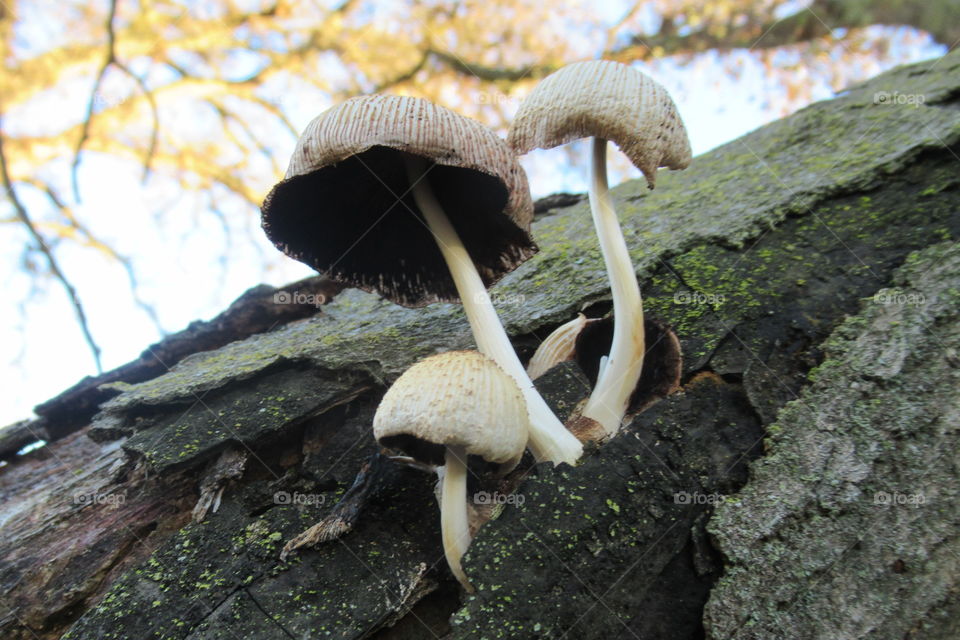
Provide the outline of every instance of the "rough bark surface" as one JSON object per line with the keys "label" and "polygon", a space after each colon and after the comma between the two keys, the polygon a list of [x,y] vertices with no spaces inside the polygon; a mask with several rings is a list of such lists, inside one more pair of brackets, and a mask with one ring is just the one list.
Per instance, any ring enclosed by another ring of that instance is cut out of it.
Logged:
{"label": "rough bark surface", "polygon": [[709,527],[726,559],[726,573],[713,592],[705,614],[711,638],[782,638],[786,629],[795,637],[890,638],[960,638],[960,622],[954,612],[960,588],[960,447],[956,446],[960,428],[960,245],[945,243],[911,255],[906,264],[896,272],[892,288],[883,289],[863,303],[863,311],[845,321],[824,345],[826,361],[809,374],[813,383],[783,409],[769,428],[768,454],[753,466],[751,481],[739,494],[719,507]]}
{"label": "rough bark surface", "polygon": [[[661,175],[654,193],[637,180],[613,190],[649,312],[674,327],[685,353],[683,389],[637,417],[624,432],[575,467],[534,467],[501,513],[481,529],[463,564],[478,593],[464,597],[444,566],[432,475],[393,463],[381,471],[352,530],[338,540],[279,559],[283,544],[329,513],[377,448],[370,434],[371,417],[384,390],[409,364],[436,351],[472,347],[467,322],[455,304],[408,310],[356,291],[343,291],[318,314],[236,335],[233,342],[183,350],[178,364],[132,384],[122,378],[48,405],[48,416],[65,415],[62,438],[0,466],[0,636],[7,638],[562,638],[956,637],[957,490],[957,370],[960,173],[960,53],[898,69],[695,159],[688,171]],[[586,203],[556,202],[532,227],[542,252],[493,288],[493,298],[521,355],[583,308],[593,315],[609,310],[608,288]],[[563,413],[588,394],[584,377],[567,363],[541,380],[546,397]],[[223,496],[199,523],[190,519],[199,495],[212,487]],[[924,496],[925,504],[873,504],[877,493]],[[222,477],[222,454],[246,451],[242,470]],[[924,97],[907,103],[875,98],[892,94]]]}

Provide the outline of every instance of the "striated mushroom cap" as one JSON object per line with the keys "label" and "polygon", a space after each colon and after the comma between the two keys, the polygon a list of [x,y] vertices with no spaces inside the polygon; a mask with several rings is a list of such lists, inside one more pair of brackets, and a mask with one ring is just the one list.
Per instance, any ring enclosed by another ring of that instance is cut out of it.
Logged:
{"label": "striated mushroom cap", "polygon": [[529,418],[525,401],[516,381],[488,357],[476,351],[454,351],[429,357],[415,364],[402,374],[384,396],[376,412],[373,424],[375,437],[384,446],[401,450],[420,461],[442,466],[446,446],[464,446],[469,454],[480,456],[487,462],[514,465],[522,455],[528,438]]}
{"label": "striated mushroom cap", "polygon": [[612,140],[645,176],[650,187],[654,187],[657,167],[685,169],[691,161],[691,148],[685,128],[673,101],[664,87],[643,73],[626,65],[611,61],[588,61],[567,65],[542,80],[520,106],[508,136],[508,144],[520,155],[537,148],[549,149],[584,137],[596,137]]}
{"label": "striated mushroom cap", "polygon": [[262,226],[273,243],[290,256],[347,285],[376,292],[396,303],[413,306],[458,299],[456,289],[440,252],[412,196],[403,154],[413,154],[433,163],[425,178],[467,249],[487,288],[538,251],[528,233],[534,213],[526,176],[511,149],[494,132],[481,123],[420,98],[384,95],[353,98],[324,112],[310,122],[298,141],[285,178],[270,191],[262,207]]}
{"label": "striated mushroom cap", "polygon": [[535,380],[561,362],[574,359],[576,352],[576,344],[579,336],[588,322],[587,318],[580,312],[577,317],[554,330],[538,347],[528,363],[527,372],[531,380]]}

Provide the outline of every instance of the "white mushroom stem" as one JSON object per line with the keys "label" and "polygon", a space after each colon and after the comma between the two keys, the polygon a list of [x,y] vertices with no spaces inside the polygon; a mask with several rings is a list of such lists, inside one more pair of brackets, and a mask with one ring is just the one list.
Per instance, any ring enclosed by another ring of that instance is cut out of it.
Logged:
{"label": "white mushroom stem", "polygon": [[471,540],[467,509],[467,452],[464,446],[447,446],[445,454],[445,468],[441,493],[441,518],[442,540],[446,559],[453,574],[469,593],[474,591],[461,566],[461,559],[469,546]]}
{"label": "white mushroom stem", "polygon": [[524,396],[530,416],[530,432],[528,446],[538,461],[565,462],[572,465],[578,461],[583,451],[582,443],[570,433],[553,413],[534,386],[514,350],[493,306],[485,286],[470,256],[423,175],[425,168],[424,160],[414,156],[405,155],[414,198],[436,240],[453,279],[479,351],[492,359],[507,373],[515,379]]}
{"label": "white mushroom stem", "polygon": [[645,348],[643,311],[640,291],[633,266],[609,192],[606,169],[606,139],[594,137],[589,195],[592,214],[610,280],[614,311],[614,333],[608,361],[601,369],[596,385],[581,414],[600,423],[609,437],[619,429],[631,395],[640,378]]}

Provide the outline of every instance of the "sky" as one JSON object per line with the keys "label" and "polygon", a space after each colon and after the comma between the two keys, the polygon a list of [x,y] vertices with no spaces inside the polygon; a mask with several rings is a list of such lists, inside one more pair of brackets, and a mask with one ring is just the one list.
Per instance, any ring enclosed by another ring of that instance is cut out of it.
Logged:
{"label": "sky", "polygon": [[[81,203],[74,208],[80,219],[101,221],[98,226],[121,253],[130,256],[137,272],[137,294],[156,308],[160,327],[169,333],[184,328],[192,321],[214,317],[245,290],[260,283],[280,285],[314,274],[309,268],[280,254],[262,233],[256,213],[224,197],[221,219],[209,213],[209,203],[156,177],[143,185],[140,166],[87,152],[80,166]],[[6,287],[0,319],[0,383],[5,391],[0,411],[0,426],[32,416],[32,407],[97,371],[62,287],[52,280],[38,286],[20,261],[8,258],[21,255],[26,235],[5,230],[0,233],[0,255],[9,256],[0,267]],[[682,67],[669,58],[642,67],[671,92],[687,127],[695,157],[786,114],[790,100],[745,50],[723,58],[707,54]],[[58,259],[70,275],[82,299],[92,333],[101,347],[104,371],[126,363],[160,338],[159,327],[133,300],[128,276],[114,261],[73,243],[63,243],[57,250]],[[586,167],[558,171],[569,150],[535,151],[522,159],[535,198],[559,191],[581,192],[586,190]],[[946,50],[911,29],[891,29],[893,60],[900,64],[942,56]],[[82,111],[90,80],[52,98],[49,109]],[[14,112],[4,121],[5,130],[25,132],[43,129],[42,117]],[[618,152],[611,152],[611,184],[640,176]],[[811,100],[829,99],[834,94],[823,75],[811,70],[809,82]],[[47,206],[41,193],[22,187],[17,193],[29,211]],[[304,107],[287,114],[299,130],[316,114]],[[855,72],[867,78],[883,70],[879,64]],[[0,203],[1,215],[11,216],[8,204]],[[159,211],[166,211],[161,225],[155,217]],[[794,64],[786,52],[781,64]],[[284,103],[316,104],[308,99]],[[582,144],[579,151],[585,158],[588,149]]]}

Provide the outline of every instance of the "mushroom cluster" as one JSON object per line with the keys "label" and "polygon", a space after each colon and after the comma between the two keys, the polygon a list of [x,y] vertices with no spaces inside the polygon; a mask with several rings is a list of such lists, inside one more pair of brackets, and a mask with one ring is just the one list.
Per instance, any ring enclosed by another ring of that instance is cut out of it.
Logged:
{"label": "mushroom cluster", "polygon": [[528,232],[534,212],[526,177],[514,153],[493,131],[478,122],[420,98],[376,95],[354,98],[324,112],[308,124],[297,145],[284,180],[271,189],[263,206],[263,227],[268,237],[288,255],[347,285],[373,291],[398,304],[415,307],[438,301],[461,301],[479,349],[515,378],[523,393],[531,415],[529,445],[537,460],[574,464],[582,454],[582,445],[550,410],[525,371],[493,307],[486,289],[538,251]]}
{"label": "mushroom cluster", "polygon": [[[374,292],[395,303],[412,308],[444,300],[461,302],[479,351],[441,353],[412,365],[387,391],[374,418],[374,433],[380,445],[403,452],[410,460],[439,470],[443,549],[452,572],[468,591],[472,589],[460,563],[471,538],[467,496],[468,458],[506,473],[515,467],[528,447],[536,461],[576,464],[583,452],[583,442],[604,440],[619,429],[641,375],[646,348],[640,287],[613,207],[606,179],[606,140],[614,140],[654,187],[657,167],[684,168],[690,162],[690,148],[682,122],[666,90],[640,72],[620,63],[596,61],[572,64],[545,78],[522,104],[506,142],[483,124],[420,98],[384,95],[355,97],[318,115],[301,135],[284,179],[271,190],[262,207],[263,230],[279,249],[341,283]],[[487,289],[539,250],[530,235],[533,210],[527,179],[516,157],[535,148],[550,148],[588,135],[593,137],[590,191],[591,210],[611,284],[614,328],[609,350],[598,361],[597,384],[583,409],[565,428],[530,381],[560,361],[570,359],[588,322],[582,315],[554,331],[524,369],[492,305]]]}

